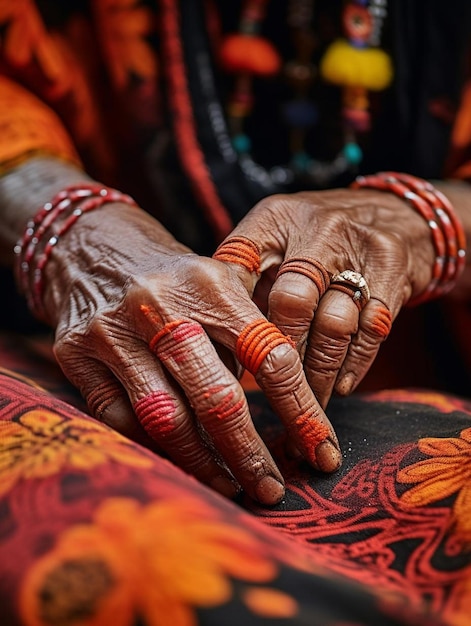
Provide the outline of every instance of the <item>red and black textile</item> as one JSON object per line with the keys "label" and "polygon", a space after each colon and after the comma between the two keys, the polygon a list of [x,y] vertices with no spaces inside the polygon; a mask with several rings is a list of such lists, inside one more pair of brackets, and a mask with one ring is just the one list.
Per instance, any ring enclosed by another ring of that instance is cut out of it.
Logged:
{"label": "red and black textile", "polygon": [[328,413],[336,428],[344,454],[343,467],[331,476],[322,475],[284,455],[284,434],[277,419],[258,392],[248,392],[252,415],[287,479],[286,498],[275,508],[263,508],[244,498],[233,504],[206,488],[166,460],[132,442],[78,410],[79,403],[58,370],[46,371],[47,351],[35,369],[27,352],[38,346],[24,346],[22,358],[5,340],[2,345],[3,363],[14,364],[17,371],[34,375],[41,369],[40,380],[53,394],[29,383],[23,375],[0,372],[0,624],[7,626],[100,626],[189,625],[281,623],[318,625],[415,624],[463,626],[469,623],[471,599],[471,402],[431,392],[388,391],[331,402]]}

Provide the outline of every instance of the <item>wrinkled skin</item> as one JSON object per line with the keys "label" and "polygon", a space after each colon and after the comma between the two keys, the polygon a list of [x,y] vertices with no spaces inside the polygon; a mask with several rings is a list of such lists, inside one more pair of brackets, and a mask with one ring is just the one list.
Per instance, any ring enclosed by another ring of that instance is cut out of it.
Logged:
{"label": "wrinkled skin", "polygon": [[[55,247],[45,269],[44,318],[55,330],[55,354],[66,375],[87,400],[91,413],[122,433],[167,453],[180,467],[229,497],[241,487],[252,497],[265,504],[273,504],[283,498],[283,478],[254,427],[237,374],[241,372],[234,359],[236,341],[244,327],[263,316],[251,297],[259,277],[238,266],[195,255],[177,241],[144,211],[121,204],[109,204],[80,218]],[[336,436],[323,410],[334,388],[347,394],[363,376],[379,347],[379,338],[368,335],[367,322],[380,299],[395,316],[410,296],[422,292],[429,280],[434,254],[427,225],[405,203],[391,195],[367,191],[340,190],[269,198],[259,204],[234,231],[256,241],[262,251],[262,270],[278,266],[282,260],[302,255],[320,260],[332,274],[348,268],[364,273],[373,297],[360,315],[349,295],[328,291],[320,300],[315,286],[305,277],[287,273],[269,285],[269,318],[296,341],[297,349],[287,344],[276,346],[265,359],[255,377],[287,429],[293,449],[321,471],[334,471],[342,462]],[[47,162],[29,164],[1,183],[5,213],[4,248],[10,250],[36,207],[71,182],[86,179],[81,171]],[[184,358],[159,358],[149,348],[149,342],[166,323],[181,319],[201,325],[204,333],[186,340]],[[172,399],[171,428],[155,429],[152,442],[138,421],[133,407],[149,394],[159,392]],[[320,423],[328,435],[321,444],[315,436]],[[214,409],[223,406],[224,418]]]}
{"label": "wrinkled skin", "polygon": [[[56,329],[55,354],[65,374],[80,390],[94,415],[129,436],[143,440],[132,407],[147,395],[155,392],[168,394],[172,402],[172,428],[153,433],[157,445],[185,470],[229,496],[235,494],[239,485],[254,498],[270,505],[283,497],[283,478],[252,423],[244,393],[234,373],[234,354],[237,338],[247,324],[260,318],[261,314],[232,268],[212,259],[199,257],[178,243],[151,217],[139,209],[110,203],[99,210],[83,216],[56,247],[46,269],[46,287],[44,298],[47,319]],[[258,371],[257,379],[266,395],[272,402],[302,453],[321,470],[332,471],[340,465],[337,437],[304,377],[301,361],[294,347],[285,343],[272,350]],[[185,341],[185,358],[158,359],[149,348],[149,342],[164,325],[176,319],[199,323],[206,333]],[[314,430],[317,421],[326,425],[329,432],[328,440],[311,451],[309,430]],[[307,412],[311,414],[312,428],[296,426],[295,419]],[[215,410],[216,405],[233,407],[232,413],[221,419]]]}
{"label": "wrinkled skin", "polygon": [[[295,341],[309,382],[320,404],[325,408],[333,390],[345,395],[353,391],[368,370],[385,338],[372,330],[372,322],[380,309],[387,305],[394,320],[403,305],[426,288],[430,280],[434,254],[429,228],[425,221],[403,201],[391,194],[369,190],[338,189],[326,191],[274,196],[261,201],[241,222],[229,236],[244,236],[256,243],[261,251],[261,277],[239,265],[232,264],[250,294],[258,287],[267,297],[268,318]],[[281,275],[275,281],[276,272],[270,271],[282,262],[298,257],[305,257],[320,261],[332,275],[351,268],[366,278],[372,297],[361,313],[349,295],[330,289],[320,298],[318,289],[308,277],[291,272]]]}
{"label": "wrinkled skin", "polygon": [[[282,498],[282,477],[252,423],[245,398],[231,365],[237,338],[244,327],[261,315],[250,298],[257,278],[237,266],[197,256],[174,240],[157,222],[139,210],[111,204],[81,219],[70,232],[47,266],[46,306],[56,328],[55,354],[64,371],[88,401],[91,411],[106,423],[136,438],[136,421],[132,406],[149,393],[165,391],[175,402],[173,431],[154,435],[156,442],[180,467],[231,496],[239,484],[254,498],[269,504]],[[395,315],[411,295],[424,289],[430,277],[433,254],[426,225],[411,219],[411,209],[392,196],[364,191],[342,191],[275,197],[260,203],[235,230],[261,245],[263,270],[291,256],[310,256],[321,259],[331,273],[349,268],[361,271],[369,282],[372,298],[361,315],[349,295],[328,291],[320,301],[314,284],[303,276],[284,275],[270,287],[269,318],[296,341],[299,355],[288,345],[277,346],[266,358],[256,379],[287,427],[294,449],[322,470],[333,471],[340,463],[337,440],[323,410],[334,387],[347,394],[366,372],[379,346],[379,339],[368,334],[366,321],[374,312],[378,297]],[[199,323],[205,331],[204,342],[188,343],[185,360],[161,360],[149,351],[149,341],[162,326],[177,318]],[[330,428],[330,443],[321,444],[315,455],[309,448],[310,434],[294,423],[306,411]],[[212,409],[227,398],[235,411],[223,420],[216,418]],[[412,254],[413,248],[426,251],[422,262]],[[142,305],[153,312],[150,317],[142,314]]]}

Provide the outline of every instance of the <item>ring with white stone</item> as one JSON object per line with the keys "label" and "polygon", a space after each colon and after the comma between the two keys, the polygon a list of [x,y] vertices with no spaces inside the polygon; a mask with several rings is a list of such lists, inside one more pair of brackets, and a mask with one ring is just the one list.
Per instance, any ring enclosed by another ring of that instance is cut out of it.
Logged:
{"label": "ring with white stone", "polygon": [[330,288],[338,290],[350,295],[360,311],[362,310],[370,298],[370,291],[366,280],[361,273],[351,270],[345,270],[331,277],[331,284]]}

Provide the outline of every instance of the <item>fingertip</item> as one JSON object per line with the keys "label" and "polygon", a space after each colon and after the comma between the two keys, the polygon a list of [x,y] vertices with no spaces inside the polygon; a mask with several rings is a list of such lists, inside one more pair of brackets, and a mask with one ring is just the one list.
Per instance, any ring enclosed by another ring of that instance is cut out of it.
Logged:
{"label": "fingertip", "polygon": [[337,382],[335,386],[335,389],[338,394],[344,396],[348,396],[353,390],[355,386],[356,382],[356,378],[354,374],[350,372],[342,376]]}
{"label": "fingertip", "polygon": [[320,470],[327,473],[331,473],[339,469],[342,463],[342,457],[339,449],[335,446],[329,440],[325,440],[318,445],[315,450],[315,464]]}
{"label": "fingertip", "polygon": [[264,476],[255,486],[255,495],[257,500],[262,504],[270,506],[279,503],[283,498],[285,494],[285,489],[284,484],[272,476]]}

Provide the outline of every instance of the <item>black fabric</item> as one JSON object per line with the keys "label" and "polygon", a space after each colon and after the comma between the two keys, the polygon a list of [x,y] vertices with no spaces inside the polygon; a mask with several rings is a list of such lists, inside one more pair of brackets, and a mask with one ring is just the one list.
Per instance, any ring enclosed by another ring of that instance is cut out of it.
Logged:
{"label": "black fabric", "polygon": [[[394,84],[381,98],[379,117],[374,120],[372,136],[365,150],[365,155],[360,174],[384,169],[407,171],[426,178],[439,178],[442,174],[450,139],[452,116],[459,104],[471,34],[471,3],[466,0],[455,0],[445,3],[438,0],[391,0],[388,4],[389,15],[385,30],[384,47],[392,52],[395,71]],[[230,144],[230,136],[224,116],[224,100],[228,83],[217,64],[206,27],[205,4],[202,0],[185,0],[180,2],[182,38],[199,140],[221,199],[236,222],[261,198],[272,193],[297,190],[290,187],[263,182],[263,177],[253,181],[244,173]],[[261,138],[259,144],[267,143],[265,151],[259,148],[257,156],[268,159],[273,152],[279,157],[284,145],[283,135],[286,130],[277,121],[277,103],[275,97],[285,96],[282,87],[276,87],[271,80],[262,87],[253,87],[264,104],[248,123],[255,145],[258,133]],[[337,0],[316,2],[316,19],[320,27],[318,61],[327,44],[326,34],[340,36],[339,19],[342,3]],[[277,0],[270,3],[266,23],[262,26],[264,34],[271,38],[282,54],[289,54],[286,29],[286,2]],[[332,136],[338,129],[333,121],[328,121],[315,132],[313,140],[320,157],[329,157],[337,145]],[[218,2],[223,29],[236,30],[240,4]],[[316,93],[325,100],[318,105],[328,110],[339,105],[339,90],[324,85]],[[451,112],[448,120],[437,114],[433,107],[435,101]],[[350,183],[351,175],[333,181],[331,187]],[[327,145],[332,140],[333,148]]]}
{"label": "black fabric", "polygon": [[[444,2],[437,0],[393,0],[390,4],[393,54],[395,70],[394,84],[378,125],[373,148],[365,165],[366,172],[385,168],[412,173],[425,178],[438,178],[442,176],[452,128],[452,113],[457,110],[471,43],[471,3],[466,0],[455,0]],[[448,120],[433,113],[432,103],[438,101],[451,112]]]}

